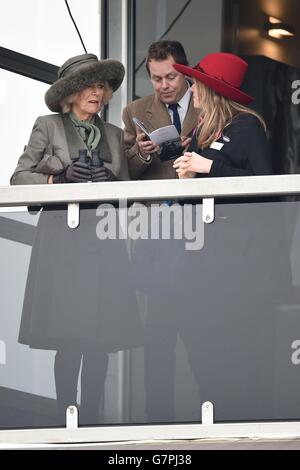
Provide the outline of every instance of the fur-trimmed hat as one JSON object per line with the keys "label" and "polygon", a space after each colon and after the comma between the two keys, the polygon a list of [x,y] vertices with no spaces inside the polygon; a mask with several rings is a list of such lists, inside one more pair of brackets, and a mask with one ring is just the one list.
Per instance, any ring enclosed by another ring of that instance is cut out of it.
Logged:
{"label": "fur-trimmed hat", "polygon": [[107,82],[115,92],[121,84],[125,74],[125,70],[123,64],[117,60],[107,59],[99,61],[96,55],[92,54],[83,54],[71,58],[64,63],[58,70],[58,78],[47,91],[45,95],[45,102],[49,109],[54,112],[61,112],[61,108],[60,104],[63,99],[97,82]]}

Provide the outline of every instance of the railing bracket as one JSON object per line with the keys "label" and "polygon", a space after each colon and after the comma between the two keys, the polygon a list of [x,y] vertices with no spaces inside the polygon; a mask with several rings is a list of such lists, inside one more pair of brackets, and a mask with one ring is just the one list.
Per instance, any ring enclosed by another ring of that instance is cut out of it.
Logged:
{"label": "railing bracket", "polygon": [[212,402],[208,401],[207,401],[202,404],[202,410],[201,408],[202,414],[202,425],[212,425],[214,422],[214,408]]}
{"label": "railing bracket", "polygon": [[79,203],[69,203],[68,205],[68,209],[67,222],[69,227],[73,229],[77,228],[79,225],[79,213],[80,215],[79,207]]}
{"label": "railing bracket", "polygon": [[76,406],[72,405],[66,409],[66,428],[69,429],[77,429],[78,427],[78,411]]}
{"label": "railing bracket", "polygon": [[203,222],[209,224],[213,222],[215,218],[214,203],[214,198],[203,198],[203,205],[202,214]]}

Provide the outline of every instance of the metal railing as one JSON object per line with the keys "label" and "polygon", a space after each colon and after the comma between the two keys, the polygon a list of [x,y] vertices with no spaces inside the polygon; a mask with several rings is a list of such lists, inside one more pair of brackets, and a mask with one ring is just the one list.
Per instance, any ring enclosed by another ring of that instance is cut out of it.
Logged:
{"label": "metal railing", "polygon": [[33,204],[78,202],[115,201],[123,199],[134,200],[143,200],[173,198],[209,198],[249,196],[293,195],[300,192],[300,175],[274,175],[270,176],[257,176],[179,180],[161,180],[112,182],[87,184],[39,185],[0,186],[0,206],[4,207],[29,205]]}

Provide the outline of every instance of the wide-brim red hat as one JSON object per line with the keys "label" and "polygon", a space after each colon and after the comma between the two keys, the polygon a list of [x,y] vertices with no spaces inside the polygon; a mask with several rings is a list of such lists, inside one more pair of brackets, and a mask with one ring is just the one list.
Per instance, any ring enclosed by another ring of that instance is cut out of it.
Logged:
{"label": "wide-brim red hat", "polygon": [[241,104],[248,105],[253,99],[251,96],[245,93],[240,89],[244,79],[246,72],[248,68],[248,64],[241,58],[231,53],[211,53],[204,57],[194,68],[180,64],[173,64],[173,67],[178,71],[188,76],[195,78],[216,92],[223,96]]}

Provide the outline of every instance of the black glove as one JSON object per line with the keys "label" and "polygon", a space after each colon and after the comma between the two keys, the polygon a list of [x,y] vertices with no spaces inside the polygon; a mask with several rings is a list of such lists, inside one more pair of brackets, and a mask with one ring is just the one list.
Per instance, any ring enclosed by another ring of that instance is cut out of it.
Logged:
{"label": "black glove", "polygon": [[181,140],[177,139],[179,140],[164,142],[161,146],[158,155],[161,161],[165,161],[175,159],[184,154],[184,149],[181,144]]}
{"label": "black glove", "polygon": [[92,169],[92,181],[95,182],[100,182],[115,181],[116,179],[112,172],[108,169],[105,167],[99,167],[101,168],[96,168]]}
{"label": "black glove", "polygon": [[61,173],[53,176],[53,184],[62,183],[81,183],[91,181],[91,171],[88,164],[77,161],[75,161],[65,168],[65,170]]}

